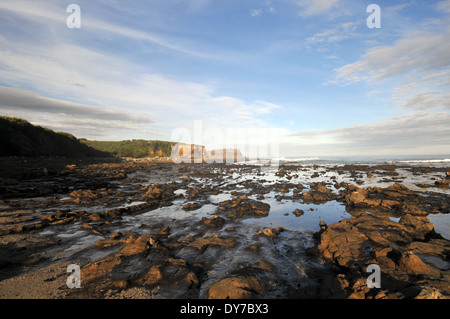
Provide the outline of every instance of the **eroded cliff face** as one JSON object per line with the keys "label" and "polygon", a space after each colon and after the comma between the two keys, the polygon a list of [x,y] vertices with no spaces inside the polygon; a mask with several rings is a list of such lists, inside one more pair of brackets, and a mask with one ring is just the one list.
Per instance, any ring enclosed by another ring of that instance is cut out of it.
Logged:
{"label": "eroded cliff face", "polygon": [[242,162],[246,159],[238,149],[229,149],[209,150],[204,147],[206,146],[191,144],[183,144],[179,143],[172,147],[172,160],[177,163],[204,163],[202,162],[211,163],[231,163]]}

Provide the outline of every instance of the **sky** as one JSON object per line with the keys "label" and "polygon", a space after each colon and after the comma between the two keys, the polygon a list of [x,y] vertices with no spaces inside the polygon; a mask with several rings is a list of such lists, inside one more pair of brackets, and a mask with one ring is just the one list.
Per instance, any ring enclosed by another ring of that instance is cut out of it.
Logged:
{"label": "sky", "polygon": [[[277,149],[280,156],[291,157],[329,156],[419,155],[450,154],[450,1],[274,0],[149,0],[143,1],[85,0],[1,0],[0,5],[0,115],[21,117],[32,123],[92,140],[123,140],[132,139],[163,140],[201,144],[210,149],[233,146],[245,150]],[[373,11],[366,11],[370,4],[378,4],[380,28],[369,28],[368,20],[374,21]],[[67,8],[72,4],[78,4],[79,14]],[[70,26],[79,21],[79,28]]]}

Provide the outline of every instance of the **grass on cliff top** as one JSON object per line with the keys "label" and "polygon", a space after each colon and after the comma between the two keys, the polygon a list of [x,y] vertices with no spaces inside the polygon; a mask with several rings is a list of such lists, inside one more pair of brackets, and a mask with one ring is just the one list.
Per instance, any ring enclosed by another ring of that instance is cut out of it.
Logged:
{"label": "grass on cliff top", "polygon": [[149,157],[170,157],[174,142],[137,140],[115,141],[92,141],[85,139],[78,139],[70,133],[62,132],[55,132],[51,129],[31,124],[31,123],[24,119],[15,117],[0,116],[0,156],[54,156],[77,157],[111,157],[109,156],[138,158]]}
{"label": "grass on cliff top", "polygon": [[54,156],[77,157],[104,157],[109,156],[108,154],[94,149],[80,142],[76,137],[69,133],[63,132],[55,132],[50,129],[32,124],[26,120],[14,117],[0,116],[0,156]]}

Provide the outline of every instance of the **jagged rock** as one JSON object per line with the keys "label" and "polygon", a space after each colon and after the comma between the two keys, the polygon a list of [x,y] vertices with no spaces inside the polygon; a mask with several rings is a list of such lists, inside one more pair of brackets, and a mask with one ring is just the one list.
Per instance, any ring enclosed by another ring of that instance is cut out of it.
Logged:
{"label": "jagged rock", "polygon": [[209,288],[209,299],[250,299],[256,297],[264,291],[263,285],[257,276],[234,276],[233,277],[225,278],[214,284]]}
{"label": "jagged rock", "polygon": [[201,206],[200,204],[196,203],[185,203],[187,204],[183,205],[183,209],[187,211],[190,211],[199,209]]}
{"label": "jagged rock", "polygon": [[317,248],[321,251],[322,255],[326,260],[333,261],[342,266],[347,267],[356,260],[358,260],[362,252],[363,245],[369,239],[363,233],[359,232],[357,228],[353,227],[352,223],[347,220],[344,220],[340,222],[330,225],[326,231],[322,233],[320,243]]}
{"label": "jagged rock", "polygon": [[90,190],[77,190],[70,193],[70,196],[76,198],[97,198],[99,195]]}
{"label": "jagged rock", "polygon": [[277,227],[273,229],[267,228],[266,228],[263,230],[258,231],[257,236],[262,235],[263,235],[269,238],[273,239],[277,237],[285,229],[282,227]]}
{"label": "jagged rock", "polygon": [[416,276],[420,275],[424,275],[440,278],[440,271],[437,269],[425,263],[416,255],[410,251],[405,251],[401,256],[398,261],[398,268],[406,273],[411,274]]}
{"label": "jagged rock", "polygon": [[171,199],[175,197],[173,190],[170,185],[163,185],[157,184],[145,189],[144,188],[145,192],[140,198],[141,201],[147,201],[158,200]]}
{"label": "jagged rock", "polygon": [[420,209],[415,205],[413,204],[407,203],[403,203],[403,204],[401,207],[401,212],[405,214],[416,215],[420,215],[424,216],[428,214],[427,212]]}
{"label": "jagged rock", "polygon": [[235,198],[219,203],[218,212],[222,211],[227,213],[227,218],[235,218],[250,217],[259,216],[263,217],[268,216],[270,210],[270,206],[269,204],[250,199],[245,195]]}
{"label": "jagged rock", "polygon": [[[320,186],[319,188],[321,192],[316,189],[311,189],[309,192],[301,193],[303,201],[307,203],[312,202],[318,203],[325,202],[332,200],[334,198],[332,192],[328,188],[324,186]],[[330,191],[325,191],[328,190]]]}
{"label": "jagged rock", "polygon": [[161,270],[161,265],[155,265],[151,266],[147,273],[138,280],[139,285],[153,285],[157,284],[162,281],[163,277]]}
{"label": "jagged rock", "polygon": [[366,198],[369,192],[365,189],[359,188],[355,191],[354,191],[348,195],[345,196],[345,200],[347,204],[347,205],[354,206],[368,206],[367,200]]}
{"label": "jagged rock", "polygon": [[423,216],[415,216],[407,214],[400,218],[400,224],[410,228],[410,232],[413,237],[419,240],[422,240],[434,230],[434,224],[429,221],[427,217]]}
{"label": "jagged rock", "polygon": [[434,226],[426,217],[420,216],[405,215],[401,218],[399,223],[393,222],[386,216],[378,215],[362,214],[362,215],[338,222],[329,226],[326,231],[321,233],[318,247],[325,259],[333,261],[342,266],[347,267],[353,262],[357,260],[370,258],[370,254],[365,253],[365,248],[369,245],[376,245],[376,247],[396,247],[400,243],[408,244],[414,240],[423,240],[432,231]]}
{"label": "jagged rock", "polygon": [[204,224],[211,227],[221,227],[225,223],[225,219],[222,218],[216,215],[217,216],[214,216],[209,219],[205,217],[202,218],[201,221]]}
{"label": "jagged rock", "polygon": [[328,228],[326,227],[328,227],[326,222],[324,221],[320,221],[319,224],[320,229],[324,231]]}
{"label": "jagged rock", "polygon": [[210,237],[208,238],[202,238],[198,239],[190,244],[189,245],[189,246],[200,250],[204,250],[206,248],[210,246],[219,246],[225,248],[233,247],[238,243],[232,239],[228,239],[219,237]]}
{"label": "jagged rock", "polygon": [[299,209],[295,209],[292,213],[293,214],[297,217],[299,217],[303,215],[305,213],[304,210]]}
{"label": "jagged rock", "polygon": [[329,189],[326,185],[322,183],[319,183],[316,185],[313,184],[315,183],[311,184],[311,188],[315,188],[316,191],[320,193],[327,194],[328,194],[332,193],[331,189]]}
{"label": "jagged rock", "polygon": [[430,287],[424,286],[426,287],[421,287],[422,290],[420,292],[414,299],[449,299],[449,297],[443,295],[442,292],[434,287]]}
{"label": "jagged rock", "polygon": [[441,180],[435,181],[435,185],[442,187],[449,187],[450,185],[450,178],[447,177],[447,178]]}

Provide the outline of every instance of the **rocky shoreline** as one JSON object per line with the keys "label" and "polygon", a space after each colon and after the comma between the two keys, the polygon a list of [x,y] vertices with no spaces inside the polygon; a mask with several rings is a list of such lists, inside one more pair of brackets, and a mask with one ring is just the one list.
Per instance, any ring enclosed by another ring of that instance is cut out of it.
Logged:
{"label": "rocky shoreline", "polygon": [[[284,165],[274,168],[250,165],[200,164],[177,164],[154,160],[39,158],[1,158],[0,163],[0,298],[271,298],[368,298],[381,299],[448,298],[450,294],[450,238],[431,221],[434,217],[446,218],[450,215],[449,167],[425,167],[396,164],[362,165]],[[81,289],[69,289],[66,283],[69,275],[66,270],[71,263],[81,267]],[[381,288],[369,288],[367,266],[377,264],[381,271]]]}

